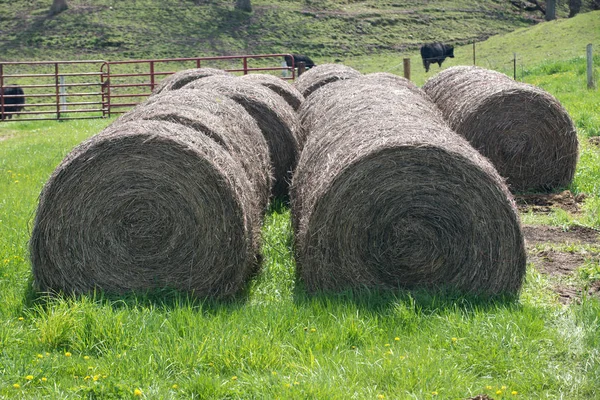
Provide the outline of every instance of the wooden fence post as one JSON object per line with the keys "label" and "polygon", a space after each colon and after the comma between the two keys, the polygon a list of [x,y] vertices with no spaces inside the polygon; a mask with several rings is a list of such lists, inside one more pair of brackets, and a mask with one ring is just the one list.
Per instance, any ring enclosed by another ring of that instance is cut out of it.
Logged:
{"label": "wooden fence post", "polygon": [[410,68],[410,58],[404,58],[403,61],[404,77],[409,80],[410,80],[411,73]]}
{"label": "wooden fence post", "polygon": [[586,49],[587,61],[587,86],[590,90],[591,89],[595,88],[595,85],[593,73],[593,60],[592,43],[588,44]]}
{"label": "wooden fence post", "polygon": [[304,62],[298,62],[297,69],[298,67],[298,76],[299,76],[305,72],[306,68],[306,63]]}

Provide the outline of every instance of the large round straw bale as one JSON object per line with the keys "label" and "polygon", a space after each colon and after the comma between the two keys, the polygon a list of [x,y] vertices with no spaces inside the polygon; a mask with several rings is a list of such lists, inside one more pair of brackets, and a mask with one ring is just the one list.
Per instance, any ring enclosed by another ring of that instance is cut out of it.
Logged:
{"label": "large round straw bale", "polygon": [[409,89],[356,79],[328,86],[315,93],[313,110],[328,108],[321,121],[310,134],[294,175],[291,196],[298,270],[309,291],[336,291],[360,287],[393,288],[436,287],[449,286],[463,291],[486,294],[517,293],[521,287],[525,271],[526,254],[517,211],[508,189],[489,161],[449,128],[433,104]]}
{"label": "large round straw bale", "polygon": [[134,120],[161,120],[180,124],[192,128],[199,133],[208,136],[228,151],[231,156],[241,163],[256,193],[257,207],[261,210],[266,210],[271,191],[272,179],[268,145],[254,119],[238,104],[224,96],[196,91],[191,98],[181,100],[181,91],[169,91],[153,97],[150,101],[141,104],[132,110],[122,115],[113,125]]}
{"label": "large round straw bale", "polygon": [[197,296],[225,297],[239,292],[256,268],[260,222],[260,211],[252,208],[251,187],[240,164],[211,139],[189,128],[168,122],[140,120],[111,126],[76,147],[55,170],[42,190],[30,242],[30,252],[35,285],[41,291],[76,293],[87,293],[97,288],[110,292],[142,291],[157,288],[170,288],[189,292]]}
{"label": "large round straw bale", "polygon": [[231,74],[223,70],[203,67],[204,68],[189,69],[176,72],[168,76],[159,82],[152,92],[153,95],[165,91],[176,90],[191,82],[208,76],[219,75],[234,76]]}
{"label": "large round straw bale", "polygon": [[279,95],[296,111],[304,100],[303,95],[291,84],[284,80],[273,75],[265,74],[248,74],[240,76],[240,78],[254,82],[264,86],[272,90]]}
{"label": "large round straw bale", "polygon": [[342,64],[321,64],[310,69],[298,77],[295,82],[295,86],[300,92],[306,98],[317,89],[332,82],[360,77],[362,74],[358,71]]}
{"label": "large round straw bale", "polygon": [[400,76],[391,73],[383,72],[377,72],[364,75],[364,79],[373,80],[384,84],[397,85],[402,86],[429,100],[430,100],[429,96],[422,89],[418,87],[410,80]]}
{"label": "large round straw bale", "polygon": [[499,172],[507,181],[512,191],[549,190],[566,186],[573,180],[578,154],[578,143],[575,128],[567,112],[553,96],[543,90],[528,84],[516,82],[504,74],[477,67],[462,67],[450,67],[428,80],[423,88],[436,103],[453,129],[468,140],[474,147],[491,160]]}
{"label": "large round straw bale", "polygon": [[237,78],[213,76],[189,83],[182,89],[199,89],[205,91],[213,91],[228,97],[244,107],[249,114],[255,119],[268,143],[275,181],[273,191],[274,196],[287,196],[289,183],[291,179],[291,172],[295,167],[300,150],[299,125],[297,114],[279,95],[259,84]]}

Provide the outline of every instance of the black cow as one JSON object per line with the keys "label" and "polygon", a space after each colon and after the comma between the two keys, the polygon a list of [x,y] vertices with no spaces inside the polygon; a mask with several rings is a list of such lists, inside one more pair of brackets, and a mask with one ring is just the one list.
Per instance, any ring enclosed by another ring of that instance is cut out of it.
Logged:
{"label": "black cow", "polygon": [[423,45],[420,50],[423,62],[426,72],[428,72],[430,64],[437,63],[441,67],[442,62],[444,61],[446,57],[454,58],[454,53],[453,55],[454,47],[451,45],[447,45],[437,42]]}
{"label": "black cow", "polygon": [[[297,68],[299,62],[304,62],[306,67],[304,68],[309,69],[315,66],[314,62],[308,56],[296,54],[292,54],[291,56],[288,55],[284,56],[285,61],[287,66],[290,67],[293,65]],[[292,63],[293,60],[293,64]]]}
{"label": "black cow", "polygon": [[12,114],[7,114],[5,113],[19,112],[24,109],[25,99],[24,92],[22,88],[18,86],[14,85],[9,85],[3,88],[0,87],[0,117],[3,121],[6,118],[11,119]]}

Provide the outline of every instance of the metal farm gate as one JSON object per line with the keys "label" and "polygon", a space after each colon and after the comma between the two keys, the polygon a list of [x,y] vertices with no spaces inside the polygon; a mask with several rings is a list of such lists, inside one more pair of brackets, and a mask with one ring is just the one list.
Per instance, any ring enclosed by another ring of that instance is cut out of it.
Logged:
{"label": "metal farm gate", "polygon": [[282,61],[285,54],[184,58],[117,61],[94,60],[76,61],[16,62],[0,62],[0,94],[4,93],[5,88],[15,85],[23,88],[25,106],[23,110],[14,111],[8,107],[16,96],[12,95],[0,96],[0,122],[34,120],[59,120],[104,118],[125,112],[148,97],[154,88],[164,77],[180,70],[205,67],[220,69],[237,75],[260,72],[273,74],[282,78],[291,80],[295,79],[296,71],[294,67],[289,67]]}

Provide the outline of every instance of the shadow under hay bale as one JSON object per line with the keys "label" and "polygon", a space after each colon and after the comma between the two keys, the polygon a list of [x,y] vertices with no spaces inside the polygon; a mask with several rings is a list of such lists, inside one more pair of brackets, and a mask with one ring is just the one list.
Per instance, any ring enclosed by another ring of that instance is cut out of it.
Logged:
{"label": "shadow under hay bale", "polygon": [[285,197],[288,195],[288,189],[291,178],[291,172],[295,167],[301,147],[299,139],[299,124],[297,114],[281,97],[270,90],[259,84],[237,78],[211,76],[188,84],[182,89],[198,89],[204,91],[212,91],[228,97],[244,107],[249,114],[255,119],[267,142],[273,169],[274,179],[273,196]]}
{"label": "shadow under hay bale", "polygon": [[212,140],[187,127],[163,121],[133,121],[108,128],[76,147],[55,170],[42,190],[30,242],[30,252],[35,286],[38,291],[77,293],[89,293],[97,288],[112,293],[167,288],[188,292],[196,296],[222,298],[240,292],[256,268],[260,229],[260,212],[252,207],[250,184],[240,164]]}
{"label": "shadow under hay bale", "polygon": [[293,178],[291,198],[298,272],[310,292],[342,290],[361,287],[386,288],[450,287],[465,292],[488,295],[515,294],[520,290],[525,272],[526,254],[517,211],[509,191],[492,165],[462,138],[450,129],[432,103],[409,89],[358,79],[328,84],[303,103],[304,112],[325,111],[309,136]]}
{"label": "shadow under hay bale", "polygon": [[553,96],[543,90],[527,84],[516,82],[504,74],[477,67],[450,67],[427,81],[423,88],[438,106],[453,129],[465,138],[494,164],[501,176],[505,177],[512,191],[550,191],[570,184],[574,176],[578,154],[578,143],[575,128],[567,112]]}
{"label": "shadow under hay bale", "polygon": [[211,68],[198,68],[194,69],[189,69],[176,72],[168,76],[159,82],[152,92],[152,95],[158,94],[167,91],[176,90],[181,88],[187,84],[196,80],[204,78],[208,76],[218,75],[233,76],[232,74],[223,70]]}
{"label": "shadow under hay bale", "polygon": [[242,79],[257,83],[270,89],[279,95],[295,110],[299,108],[304,99],[301,93],[291,84],[284,80],[273,75],[263,74],[247,74],[240,77]]}
{"label": "shadow under hay bale", "polygon": [[316,90],[332,82],[343,80],[356,78],[362,76],[360,72],[350,67],[340,64],[321,64],[310,69],[298,77],[295,82],[295,86],[304,97],[306,98]]}
{"label": "shadow under hay bale", "polygon": [[197,91],[179,90],[175,92],[169,91],[153,97],[147,102],[122,115],[113,125],[136,120],[151,120],[172,122],[183,125],[211,138],[228,151],[228,153],[242,165],[256,193],[257,206],[262,212],[266,211],[270,196],[272,184],[271,166],[270,162],[269,149],[260,129],[253,118],[247,113],[243,107],[225,96]]}

